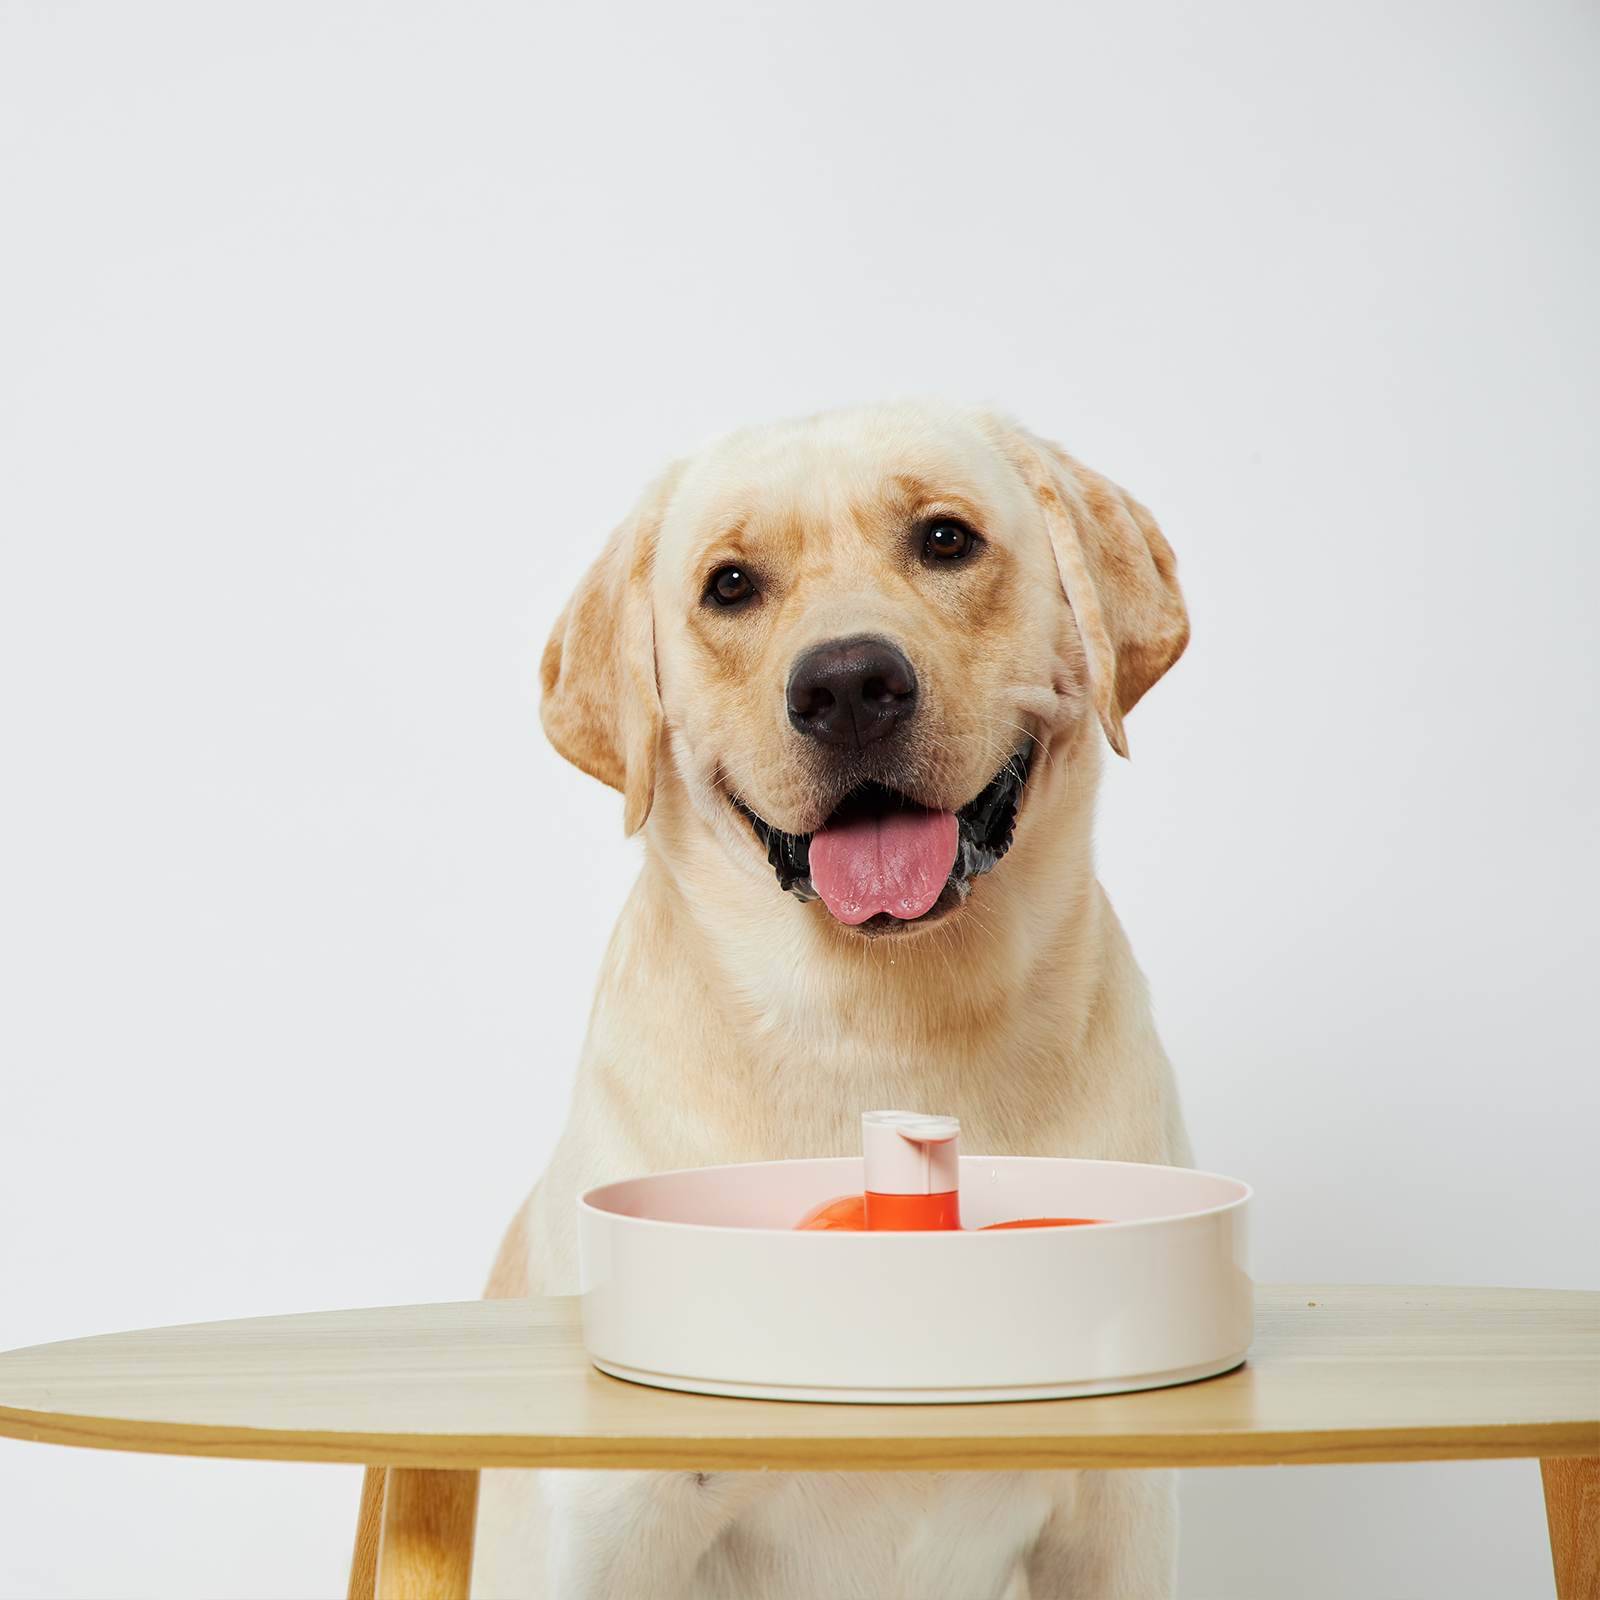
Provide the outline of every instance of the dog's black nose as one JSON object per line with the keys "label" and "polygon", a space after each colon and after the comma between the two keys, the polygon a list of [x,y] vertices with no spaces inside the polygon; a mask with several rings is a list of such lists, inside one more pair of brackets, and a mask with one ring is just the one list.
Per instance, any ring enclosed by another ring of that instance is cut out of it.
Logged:
{"label": "dog's black nose", "polygon": [[910,662],[900,649],[882,637],[862,636],[823,644],[807,652],[793,666],[786,689],[790,723],[803,734],[822,743],[860,746],[889,734],[913,710],[917,693],[916,677]]}

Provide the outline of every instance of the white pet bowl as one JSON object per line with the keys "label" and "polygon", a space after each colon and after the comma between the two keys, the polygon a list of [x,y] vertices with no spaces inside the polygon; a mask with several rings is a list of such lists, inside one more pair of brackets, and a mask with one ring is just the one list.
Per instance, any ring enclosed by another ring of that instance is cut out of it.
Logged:
{"label": "white pet bowl", "polygon": [[863,1189],[863,1161],[859,1157],[746,1164],[663,1173],[590,1189],[577,1203],[585,1345],[599,1370],[643,1384],[709,1394],[774,1399],[911,1403],[1043,1399],[1160,1387],[1211,1376],[1240,1364],[1253,1337],[1252,1285],[1247,1264],[1248,1185],[1225,1176],[1155,1165],[1047,1158],[961,1157],[961,1210],[964,1227],[1049,1215],[1112,1219],[1106,1225],[979,1232],[794,1232],[793,1225],[813,1204]]}

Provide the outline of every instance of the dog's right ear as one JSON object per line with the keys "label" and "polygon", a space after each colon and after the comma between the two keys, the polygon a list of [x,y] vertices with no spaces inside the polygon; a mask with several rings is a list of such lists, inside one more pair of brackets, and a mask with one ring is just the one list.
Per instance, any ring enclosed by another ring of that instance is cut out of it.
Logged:
{"label": "dog's right ear", "polygon": [[651,811],[663,718],[657,686],[650,583],[659,521],[677,478],[676,469],[652,486],[630,516],[615,530],[558,619],[542,657],[540,716],[548,738],[563,758],[624,794],[624,833],[632,835],[643,825]]}

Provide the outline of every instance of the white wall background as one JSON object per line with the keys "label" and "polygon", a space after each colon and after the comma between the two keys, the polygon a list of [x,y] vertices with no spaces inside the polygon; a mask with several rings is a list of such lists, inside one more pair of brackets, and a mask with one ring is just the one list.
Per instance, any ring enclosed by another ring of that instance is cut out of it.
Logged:
{"label": "white wall background", "polygon": [[[721,428],[916,390],[998,402],[1124,483],[1156,510],[1178,551],[1196,626],[1191,652],[1130,721],[1134,760],[1106,782],[1102,873],[1150,974],[1201,1162],[1256,1183],[1260,1278],[1595,1287],[1594,850],[1595,10],[1559,3],[682,5],[7,5],[0,13],[0,1067],[0,1348],[134,1326],[315,1308],[470,1297],[559,1128],[601,949],[634,869],[615,797],[557,761],[537,731],[535,662],[554,614],[601,539],[662,461]],[[8,1596],[285,1596],[342,1593],[358,1470],[110,1456],[0,1442],[0,1592]],[[1535,1596],[1554,1592],[1533,1463],[1191,1473],[1184,1596]]]}

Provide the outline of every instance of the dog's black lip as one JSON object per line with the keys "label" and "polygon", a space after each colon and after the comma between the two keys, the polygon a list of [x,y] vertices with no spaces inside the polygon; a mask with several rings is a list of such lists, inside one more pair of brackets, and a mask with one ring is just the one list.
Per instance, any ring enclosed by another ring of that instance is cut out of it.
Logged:
{"label": "dog's black lip", "polygon": [[[1033,741],[1010,757],[986,787],[969,803],[957,810],[958,848],[946,887],[964,899],[971,879],[991,870],[1009,849],[1035,749]],[[809,877],[809,847],[814,834],[788,834],[769,823],[731,792],[728,800],[748,820],[759,841],[765,846],[781,888],[805,902],[819,898]],[[830,817],[863,795],[920,807],[920,803],[882,784],[860,784],[842,799]]]}

